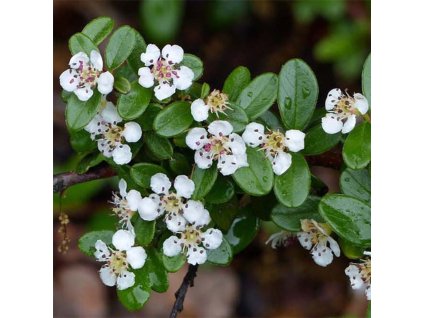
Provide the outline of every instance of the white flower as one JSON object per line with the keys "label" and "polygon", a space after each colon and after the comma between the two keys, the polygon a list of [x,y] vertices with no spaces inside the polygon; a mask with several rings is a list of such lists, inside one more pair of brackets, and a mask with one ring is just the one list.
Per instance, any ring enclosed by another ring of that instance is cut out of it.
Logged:
{"label": "white flower", "polygon": [[219,118],[219,113],[225,114],[226,109],[230,109],[229,104],[228,96],[222,92],[218,90],[213,90],[206,98],[205,100],[201,99],[196,99],[191,105],[191,113],[195,121],[199,122],[203,121],[207,119],[210,113],[215,113]]}
{"label": "white flower", "polygon": [[360,263],[351,263],[345,270],[346,275],[350,278],[350,281],[352,289],[356,289],[365,288],[365,292],[368,300],[371,300],[371,257],[370,259],[371,253],[369,252],[363,252],[367,256],[364,260],[363,258]]}
{"label": "white flower", "polygon": [[350,132],[355,127],[356,121],[356,116],[366,114],[369,108],[367,99],[362,94],[356,93],[352,97],[347,93],[343,95],[342,91],[338,88],[330,90],[326,99],[325,107],[328,112],[324,118],[322,118],[322,126],[324,131],[329,134],[334,134],[339,132],[346,133]]}
{"label": "white flower", "polygon": [[93,140],[97,140],[97,145],[100,152],[102,152],[105,157],[113,157],[114,162],[120,165],[129,163],[132,158],[132,153],[130,147],[123,142],[136,142],[142,137],[142,130],[139,124],[135,122],[127,122],[122,127],[118,125],[122,120],[118,113],[116,108],[113,103],[102,100],[102,109],[99,114],[98,113],[84,129],[90,133]]}
{"label": "white flower", "polygon": [[93,89],[97,86],[99,93],[107,95],[113,90],[114,78],[110,72],[103,72],[103,61],[101,55],[96,50],[92,50],[89,58],[86,53],[80,52],[76,54],[71,58],[69,63],[70,69],[63,72],[60,76],[60,84],[65,91],[74,92],[81,101],[87,101],[93,94]]}
{"label": "white flower", "polygon": [[167,45],[163,48],[161,54],[158,47],[153,44],[149,44],[146,49],[146,52],[141,54],[141,61],[147,66],[141,67],[138,71],[140,85],[147,88],[154,86],[155,97],[160,100],[163,100],[171,96],[175,93],[176,89],[181,90],[185,90],[191,86],[194,76],[193,71],[189,68],[179,64],[182,62],[184,53],[183,49],[177,45]]}
{"label": "white flower", "polygon": [[312,256],[315,263],[323,267],[325,267],[332,262],[333,258],[333,254],[338,257],[340,256],[340,249],[338,243],[330,236],[331,230],[327,224],[319,223],[318,224],[315,220],[305,219],[301,221],[301,225],[303,232],[297,233],[297,237],[301,245],[306,249],[311,251]]}
{"label": "white flower", "polygon": [[282,231],[272,234],[269,238],[265,243],[266,244],[271,243],[271,248],[275,249],[281,246],[281,245],[286,246],[290,243],[289,242],[292,238],[296,238],[296,234],[286,231],[282,230]]}
{"label": "white flower", "polygon": [[129,269],[138,269],[144,266],[147,256],[145,251],[141,246],[133,247],[135,237],[133,233],[125,230],[119,230],[113,235],[112,242],[116,250],[109,247],[101,240],[97,240],[95,244],[96,251],[94,254],[98,262],[99,261],[106,262],[99,271],[101,280],[105,285],[110,286],[116,285],[119,290],[127,289],[135,284],[135,274]]}
{"label": "white flower", "polygon": [[273,172],[277,175],[281,175],[289,168],[292,162],[291,155],[287,152],[297,152],[304,149],[304,140],[305,134],[298,130],[289,130],[284,134],[278,130],[274,131],[269,129],[266,133],[263,125],[255,122],[252,122],[247,125],[242,135],[242,137],[246,144],[253,148],[258,147],[265,151],[266,156],[272,163]]}
{"label": "white flower", "polygon": [[163,249],[164,255],[171,257],[175,256],[181,253],[186,254],[188,263],[193,265],[206,263],[207,258],[207,250],[212,250],[217,248],[221,245],[223,237],[222,233],[219,229],[210,228],[204,231],[199,226],[195,227],[191,225],[187,225],[186,227],[174,235],[165,240],[163,244]]}
{"label": "white flower", "polygon": [[245,143],[241,137],[236,133],[232,133],[233,129],[232,125],[226,121],[216,120],[209,124],[208,128],[208,132],[203,128],[199,128],[197,127],[190,130],[186,137],[186,143],[191,149],[196,150],[194,159],[198,167],[202,169],[207,169],[211,167],[213,160],[217,160],[217,166],[222,175],[231,175],[239,168],[248,166]]}

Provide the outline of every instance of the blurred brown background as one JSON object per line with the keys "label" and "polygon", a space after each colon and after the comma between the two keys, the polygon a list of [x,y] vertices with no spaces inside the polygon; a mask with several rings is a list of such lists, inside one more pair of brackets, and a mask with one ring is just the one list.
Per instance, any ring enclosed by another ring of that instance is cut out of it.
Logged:
{"label": "blurred brown background", "polygon": [[[327,91],[334,87],[348,88],[352,91],[361,91],[360,72],[365,59],[370,50],[370,2],[333,0],[321,1],[263,1],[185,1],[181,3],[174,34],[167,35],[170,42],[180,44],[185,51],[197,55],[203,60],[205,72],[202,79],[213,88],[221,88],[226,77],[235,66],[246,65],[254,76],[268,71],[278,73],[283,63],[294,56],[304,59],[316,73],[320,89],[319,106],[323,102]],[[363,295],[353,295],[344,271],[349,261],[341,256],[325,269],[314,264],[308,252],[295,243],[288,247],[273,250],[264,243],[276,229],[270,224],[265,224],[253,243],[236,257],[230,267],[201,267],[193,288],[189,289],[181,317],[364,317],[367,303]],[[76,186],[68,190],[62,201],[62,209],[71,217],[68,232],[71,241],[70,250],[65,256],[56,252],[61,237],[57,232],[58,226],[59,198],[55,195],[54,272],[54,317],[168,317],[174,300],[173,294],[179,286],[187,268],[169,276],[170,288],[166,294],[153,293],[142,312],[129,313],[118,303],[114,289],[103,285],[98,276],[99,264],[80,253],[75,243],[85,231],[114,225],[107,209],[111,193],[116,187],[116,180],[102,180]],[[67,41],[71,35],[82,30],[86,23],[98,16],[109,16],[115,19],[115,26],[128,24],[139,30],[147,42],[161,43],[164,39],[147,28],[140,18],[143,14],[141,1],[56,1],[54,3],[54,90],[53,94],[54,108],[54,169],[56,173],[72,170],[76,159],[69,144],[64,118],[65,106],[60,97],[59,75],[66,68],[70,57]],[[338,191],[338,172],[330,168],[312,167],[312,171],[328,184],[331,191]]]}

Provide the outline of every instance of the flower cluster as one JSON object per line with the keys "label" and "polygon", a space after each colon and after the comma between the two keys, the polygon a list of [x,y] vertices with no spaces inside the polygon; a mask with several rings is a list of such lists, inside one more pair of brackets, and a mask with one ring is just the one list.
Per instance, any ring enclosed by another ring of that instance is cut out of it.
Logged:
{"label": "flower cluster", "polygon": [[197,127],[190,130],[186,137],[186,143],[191,149],[196,150],[194,158],[195,162],[200,169],[207,169],[211,167],[214,161],[217,161],[217,166],[222,175],[231,175],[239,168],[248,166],[245,143],[239,134],[233,133],[233,126],[227,121],[216,120],[209,124],[207,132],[206,129]]}
{"label": "flower cluster", "polygon": [[359,289],[363,287],[365,288],[365,292],[368,300],[371,300],[371,252],[364,252],[364,256],[368,256],[359,263],[351,263],[345,270],[346,275],[350,278],[351,287],[354,289]]}
{"label": "flower cluster", "polygon": [[117,124],[122,122],[122,118],[120,117],[114,104],[105,100],[102,100],[102,109],[90,122],[85,128],[91,135],[92,139],[97,141],[98,150],[107,158],[113,157],[114,162],[120,165],[129,163],[132,158],[132,153],[130,147],[123,142],[135,142],[139,141],[142,135],[142,130],[139,124],[135,122],[128,122],[122,127]]}
{"label": "flower cluster", "polygon": [[86,53],[80,52],[74,55],[70,60],[69,65],[70,69],[63,72],[60,76],[60,84],[65,91],[74,92],[81,101],[87,101],[93,94],[93,90],[97,85],[98,91],[102,94],[108,94],[113,90],[114,78],[110,72],[103,72],[103,61],[101,55],[96,50],[92,50],[89,58]]}
{"label": "flower cluster", "polygon": [[209,117],[209,113],[214,113],[218,118],[220,114],[225,114],[225,110],[231,109],[228,96],[224,93],[217,90],[213,90],[204,100],[200,98],[193,101],[191,105],[191,113],[195,121],[199,122],[204,121]]}
{"label": "flower cluster", "polygon": [[193,71],[189,68],[180,64],[184,57],[184,51],[179,45],[166,45],[161,52],[157,46],[153,44],[149,44],[146,49],[146,52],[141,54],[141,61],[146,65],[138,70],[139,80],[139,84],[144,87],[149,88],[154,86],[154,92],[157,99],[161,101],[171,96],[178,90],[185,90],[191,86],[194,76]]}
{"label": "flower cluster", "polygon": [[304,140],[305,134],[298,130],[287,130],[284,135],[280,130],[269,130],[265,132],[264,125],[254,122],[247,125],[242,136],[243,139],[247,145],[253,148],[258,147],[265,152],[266,156],[272,163],[273,172],[277,175],[281,175],[289,168],[292,162],[292,158],[289,152],[297,152],[304,149]]}
{"label": "flower cluster", "polygon": [[342,131],[344,134],[349,132],[356,126],[356,116],[361,115],[365,115],[367,112],[369,107],[367,99],[362,94],[356,93],[351,97],[348,93],[343,94],[340,88],[335,88],[329,92],[325,102],[325,107],[328,112],[324,118],[322,118],[322,127],[325,132],[329,134],[334,134]]}

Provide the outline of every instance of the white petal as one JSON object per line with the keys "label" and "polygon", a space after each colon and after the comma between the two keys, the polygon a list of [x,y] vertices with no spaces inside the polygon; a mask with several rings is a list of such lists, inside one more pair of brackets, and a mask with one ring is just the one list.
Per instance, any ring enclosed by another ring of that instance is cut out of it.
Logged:
{"label": "white petal", "polygon": [[335,88],[330,91],[329,92],[326,99],[325,104],[326,111],[327,110],[332,110],[338,102],[340,97],[342,97],[342,92],[339,88]]}
{"label": "white petal", "polygon": [[209,141],[207,137],[207,131],[203,128],[195,127],[190,130],[187,135],[185,141],[188,147],[194,150],[200,149]]}
{"label": "white petal", "polygon": [[325,267],[331,263],[333,259],[333,255],[331,249],[326,246],[326,244],[322,244],[318,243],[312,250],[311,252],[313,259],[317,265],[324,267]]}
{"label": "white petal", "polygon": [[119,230],[113,235],[112,240],[112,242],[116,249],[120,250],[121,251],[125,251],[132,247],[134,244],[135,235],[126,230]]}
{"label": "white petal", "polygon": [[233,155],[222,155],[221,157],[220,155],[218,162],[217,167],[221,174],[225,176],[233,174],[238,168],[238,163],[237,165],[236,157]]}
{"label": "white petal", "polygon": [[79,78],[78,73],[76,70],[72,69],[68,69],[61,74],[59,80],[60,78],[60,84],[61,86],[65,91],[72,92],[76,89],[79,83]]}
{"label": "white petal", "polygon": [[345,123],[343,124],[342,133],[347,133],[351,131],[355,126],[356,122],[356,116],[354,115],[350,115],[347,119]]}
{"label": "white petal", "polygon": [[322,118],[322,127],[325,132],[329,134],[333,134],[337,133],[342,130],[343,125],[342,121],[338,119],[335,115],[331,114],[326,114],[326,116]]}
{"label": "white petal", "polygon": [[116,276],[113,272],[108,266],[103,266],[99,271],[100,277],[103,283],[107,286],[114,286],[116,283]]}
{"label": "white petal", "polygon": [[213,159],[210,152],[207,152],[201,149],[195,152],[194,159],[195,162],[200,169],[206,169],[210,168],[213,162]]}
{"label": "white petal", "polygon": [[84,87],[80,88],[77,88],[74,92],[81,101],[85,101],[89,100],[92,96],[93,94],[93,90],[89,87]]}
{"label": "white petal", "polygon": [[98,80],[97,85],[98,83],[98,89],[101,94],[109,94],[113,89],[114,79],[113,75],[109,72],[104,72],[99,76]]}
{"label": "white petal", "polygon": [[111,254],[107,246],[103,241],[99,240],[97,240],[95,244],[96,251],[94,254],[94,255],[98,261],[105,261],[109,259]]}
{"label": "white petal", "polygon": [[137,246],[138,247],[133,247],[127,250],[126,254],[128,263],[130,264],[133,269],[138,269],[143,267],[144,266],[147,255],[143,247]]}
{"label": "white petal", "polygon": [[265,137],[264,130],[264,126],[258,123],[252,122],[247,125],[243,134],[242,133],[242,137],[246,144],[254,148],[260,145],[264,142]]}
{"label": "white petal", "polygon": [[134,122],[129,122],[124,125],[123,136],[124,136],[126,141],[129,142],[135,142],[139,141],[142,135],[142,131],[141,127],[138,123]]}
{"label": "white petal", "polygon": [[130,162],[132,158],[132,153],[130,147],[127,145],[119,145],[112,153],[113,159],[116,164],[121,165],[126,164]]}
{"label": "white petal", "polygon": [[233,129],[233,127],[229,122],[220,120],[216,120],[216,121],[211,122],[208,128],[208,132],[216,136],[222,135],[220,136],[226,136],[232,133]]}
{"label": "white petal", "polygon": [[265,243],[266,245],[271,242],[271,246],[274,250],[275,249],[280,246],[283,242],[286,236],[284,231],[280,231],[282,232],[278,232],[271,235]]}
{"label": "white petal", "polygon": [[166,224],[168,229],[174,233],[183,231],[185,229],[186,225],[186,219],[180,215],[178,214],[172,214],[174,215],[169,215],[166,219]]}
{"label": "white petal", "polygon": [[182,48],[180,46],[176,45],[171,45],[167,44],[162,50],[162,57],[169,62],[176,64],[180,63],[183,59],[184,52]]}
{"label": "white petal", "polygon": [[361,94],[357,93],[356,92],[353,96],[355,100],[355,104],[354,105],[360,112],[363,115],[367,113],[369,107],[368,102],[365,96]]}
{"label": "white petal", "polygon": [[151,221],[156,219],[156,218],[160,216],[161,212],[157,203],[150,197],[146,197],[141,200],[139,205],[138,208],[139,213],[141,218],[147,221]]}
{"label": "white petal", "polygon": [[101,112],[101,116],[104,118],[102,119],[108,123],[114,123],[114,124],[118,123],[122,121],[122,119],[118,113],[116,106],[111,102],[107,102],[105,107]]}
{"label": "white petal", "polygon": [[209,211],[206,209],[204,209],[201,214],[199,218],[192,224],[199,227],[200,227],[208,225],[210,223],[211,219]]}
{"label": "white petal", "polygon": [[184,175],[180,175],[175,178],[174,184],[174,188],[176,189],[178,195],[183,197],[189,199],[193,193],[195,189],[195,185],[193,181],[186,176]]}
{"label": "white petal", "polygon": [[340,255],[340,248],[336,240],[335,241],[332,237],[328,236],[327,238],[329,243],[329,246],[335,256],[339,257]]}
{"label": "white petal", "polygon": [[180,66],[180,70],[176,71],[178,75],[172,75],[173,80],[175,85],[177,89],[182,90],[184,90],[188,88],[192,85],[192,80],[193,82],[194,75],[193,71],[189,68],[185,66]]}
{"label": "white petal", "polygon": [[273,170],[276,175],[280,175],[284,173],[287,169],[288,170],[291,165],[292,161],[292,158],[290,154],[283,152],[279,152],[276,156],[272,161],[272,166]]}
{"label": "white petal", "polygon": [[365,294],[366,293],[367,300],[371,300],[371,285],[368,285],[366,288]]}
{"label": "white petal", "polygon": [[242,137],[235,133],[233,133],[229,135],[229,146],[231,149],[233,154],[236,155],[246,153],[246,146],[244,141],[242,138]]}
{"label": "white petal", "polygon": [[248,167],[249,165],[247,159],[247,155],[246,153],[243,153],[235,155],[236,160],[238,168],[244,167]]}
{"label": "white petal", "polygon": [[160,84],[154,88],[155,96],[157,99],[161,101],[171,96],[175,93],[176,89],[176,87],[167,83],[162,83]]}
{"label": "white petal", "polygon": [[128,203],[129,208],[133,211],[137,211],[138,208],[142,198],[140,192],[139,192],[135,190],[130,190],[126,197],[126,199]]}
{"label": "white petal", "polygon": [[167,257],[172,257],[177,255],[181,252],[182,248],[181,247],[181,243],[178,237],[174,236],[171,236],[163,242],[163,251],[164,255],[169,256]]}
{"label": "white petal", "polygon": [[140,85],[146,88],[149,88],[153,86],[154,84],[154,77],[152,73],[151,72],[150,68],[146,67],[143,67],[138,70],[138,75],[140,76],[138,81]]}
{"label": "white petal", "polygon": [[199,122],[203,121],[207,119],[209,114],[209,106],[205,104],[203,100],[201,99],[196,99],[191,105],[191,113],[195,121]]}
{"label": "white petal", "polygon": [[360,289],[363,285],[364,283],[361,277],[361,275],[358,267],[352,264],[345,269],[345,273],[349,278],[352,289]]}
{"label": "white petal", "polygon": [[148,66],[155,64],[157,60],[160,56],[160,52],[159,48],[155,45],[153,44],[149,44],[148,46],[147,44],[146,52],[141,54],[140,58],[142,62],[144,62],[145,65]]}
{"label": "white petal", "polygon": [[300,243],[305,249],[310,250],[312,247],[312,235],[306,232],[298,232],[297,235],[298,240]]}
{"label": "white petal", "polygon": [[127,184],[125,180],[124,179],[120,179],[118,186],[119,186],[120,194],[122,198],[125,198],[127,194],[126,188],[127,190]]}
{"label": "white petal", "polygon": [[[84,127],[84,131],[85,130],[91,134],[91,139],[93,140],[95,139],[95,135],[101,133],[103,129],[103,127],[101,124],[102,118],[100,115],[96,115],[90,122],[87,126]],[[100,130],[100,131],[97,130],[101,129]]]}
{"label": "white petal", "polygon": [[205,249],[201,247],[195,246],[188,250],[187,256],[187,262],[192,265],[201,264],[205,263],[207,259],[207,254]]}
{"label": "white petal", "polygon": [[112,157],[113,152],[112,151],[108,145],[107,142],[107,140],[101,139],[99,139],[97,144],[98,148],[98,149],[104,156],[108,158]]}
{"label": "white petal", "polygon": [[150,184],[151,189],[156,193],[159,194],[167,194],[171,186],[171,183],[169,179],[165,174],[161,173],[157,173],[151,177]]}
{"label": "white petal", "polygon": [[193,200],[189,200],[185,205],[183,209],[183,214],[185,218],[189,223],[193,224],[200,220],[203,216],[204,210],[204,206],[202,202]]}
{"label": "white petal", "polygon": [[135,274],[131,272],[127,271],[123,271],[117,278],[117,284],[116,282],[117,288],[117,289],[122,290],[126,289],[133,286],[135,283]]}
{"label": "white petal", "polygon": [[304,149],[304,142],[305,134],[302,132],[298,130],[287,130],[285,134],[286,140],[285,138],[285,143],[289,150],[293,152],[297,152],[303,149]]}
{"label": "white petal", "polygon": [[215,249],[219,247],[221,245],[222,241],[223,235],[221,231],[217,229],[209,228],[206,232],[202,234],[202,238],[204,239],[202,243],[205,248],[210,249]]}
{"label": "white petal", "polygon": [[103,61],[101,56],[99,52],[95,50],[92,50],[90,54],[90,61],[96,70],[102,71],[103,67]]}
{"label": "white petal", "polygon": [[70,59],[69,66],[73,69],[78,69],[86,65],[89,61],[88,55],[87,54],[83,52],[80,52],[76,54]]}

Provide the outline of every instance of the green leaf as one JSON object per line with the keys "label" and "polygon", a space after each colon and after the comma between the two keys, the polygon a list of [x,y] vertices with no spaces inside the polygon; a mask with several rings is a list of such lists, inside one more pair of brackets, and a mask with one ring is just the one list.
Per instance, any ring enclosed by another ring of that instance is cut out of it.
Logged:
{"label": "green leaf", "polygon": [[345,194],[359,199],[365,202],[369,203],[371,198],[371,183],[369,171],[366,169],[358,170],[354,170],[347,168],[341,173],[340,180],[340,185],[341,191]]}
{"label": "green leaf", "polygon": [[204,99],[205,98],[209,95],[210,91],[210,85],[206,83],[203,83],[201,89],[201,94],[200,98]]}
{"label": "green leaf", "polygon": [[270,73],[266,73],[257,77],[251,82],[243,89],[238,97],[236,102],[240,107],[244,109],[247,115],[250,119],[254,119],[258,117],[262,114],[269,109],[276,99],[277,93],[278,79],[276,74]]}
{"label": "green leaf", "polygon": [[153,132],[150,131],[145,133],[145,142],[148,149],[156,158],[160,160],[164,160],[172,158],[173,152],[172,144],[171,144],[169,140],[161,136],[160,136]]}
{"label": "green leaf", "polygon": [[135,120],[141,125],[143,132],[153,130],[153,123],[155,118],[162,108],[157,104],[150,103],[142,115],[138,118]]}
{"label": "green leaf", "polygon": [[298,153],[291,153],[292,159],[291,165],[288,170],[281,175],[275,177],[274,191],[277,198],[281,203],[288,207],[298,207],[305,201],[309,193],[311,181],[311,177],[308,165],[306,161],[302,155]]}
{"label": "green leaf", "polygon": [[69,130],[70,139],[70,143],[73,149],[77,152],[83,153],[84,152],[89,152],[97,148],[97,143],[91,139],[90,135],[87,131],[83,130],[75,131]]}
{"label": "green leaf", "polygon": [[230,245],[224,237],[223,238],[221,245],[216,249],[212,250],[207,250],[207,262],[217,265],[227,265],[232,261],[233,255],[232,249]]}
{"label": "green leaf", "polygon": [[202,76],[203,72],[203,63],[201,59],[196,56],[192,54],[187,54],[187,52],[184,56],[183,60],[180,65],[183,65],[189,68],[193,71],[194,75],[193,81],[197,80]]}
{"label": "green leaf", "polygon": [[200,169],[196,164],[191,177],[195,184],[195,190],[192,196],[192,200],[199,200],[203,198],[207,195],[214,185],[217,178],[218,173],[216,164],[214,164],[208,169]]}
{"label": "green leaf", "polygon": [[96,152],[97,153],[91,153],[83,157],[78,163],[75,170],[76,173],[81,174],[87,172],[90,168],[95,166],[99,164],[104,160],[104,156],[100,153]]}
{"label": "green leaf", "polygon": [[233,183],[230,180],[219,175],[214,185],[210,191],[206,196],[205,198],[206,202],[208,202],[214,204],[221,204],[227,202],[234,196],[235,192]]}
{"label": "green leaf", "polygon": [[327,113],[326,109],[324,108],[316,108],[314,111],[311,119],[307,126],[309,127],[322,124],[322,119]]}
{"label": "green leaf", "polygon": [[211,218],[219,228],[225,232],[227,232],[229,229],[235,216],[237,215],[238,211],[238,201],[236,197],[233,197],[230,201],[223,204],[209,204],[206,198],[207,205],[205,206],[210,213]]}
{"label": "green leaf", "polygon": [[69,98],[65,113],[66,121],[68,128],[75,131],[79,130],[83,128],[92,120],[99,110],[101,98],[101,94],[96,90],[95,90],[92,97],[88,100],[84,102],[79,100],[79,98],[74,94]]}
{"label": "green leaf", "polygon": [[345,141],[342,153],[344,161],[349,168],[354,169],[361,169],[367,166],[371,159],[371,125],[367,122],[362,122],[359,126],[355,127],[351,133],[348,136]]}
{"label": "green leaf", "polygon": [[345,256],[350,259],[357,259],[362,258],[365,248],[355,245],[350,242],[340,238],[338,241],[342,251]]}
{"label": "green leaf", "polygon": [[363,93],[367,99],[370,106],[371,102],[371,55],[369,54],[364,64],[362,74],[362,89]]}
{"label": "green leaf", "polygon": [[133,29],[128,26],[122,26],[115,31],[112,35],[107,45],[105,54],[106,62],[107,67],[112,70],[118,67],[126,61],[135,46],[136,36]]}
{"label": "green leaf", "polygon": [[282,204],[279,204],[274,207],[271,213],[271,220],[281,228],[287,231],[293,232],[297,232],[301,231],[301,219],[313,219],[321,223],[322,219],[318,211],[318,205],[321,198],[314,196],[309,196],[304,203],[297,207],[288,207]]}
{"label": "green leaf", "polygon": [[281,130],[283,131],[281,123],[277,116],[272,113],[272,112],[268,110],[261,115],[257,119],[256,121],[261,123],[267,128],[269,128],[273,130]]}
{"label": "green leaf", "polygon": [[233,178],[240,188],[250,195],[257,196],[261,196],[266,194],[270,192],[272,188],[273,184],[274,176],[271,164],[269,160],[265,157],[264,152],[254,148],[247,147],[247,158],[249,165],[248,167],[244,167],[237,169],[235,173],[233,174]]}
{"label": "green leaf", "polygon": [[181,101],[177,101],[167,106],[157,114],[153,124],[153,127],[157,134],[166,137],[170,137],[175,136],[181,133],[190,127],[193,121],[193,118],[191,114],[190,105],[188,102]]}
{"label": "green leaf", "polygon": [[68,45],[72,55],[74,55],[80,52],[83,52],[86,53],[89,57],[92,50],[99,51],[96,45],[85,35],[81,33],[75,33],[69,40]]}
{"label": "green leaf", "polygon": [[133,165],[130,170],[130,175],[136,184],[144,188],[150,188],[150,183],[151,177],[157,173],[162,173],[166,174],[166,170],[162,167],[161,166],[149,163],[138,163],[134,165]]}
{"label": "green leaf", "polygon": [[131,221],[133,225],[136,237],[135,236],[136,242],[136,243],[142,246],[146,246],[150,244],[154,237],[156,221],[146,221],[144,220],[136,214],[135,215],[131,220]]}
{"label": "green leaf", "polygon": [[304,142],[305,146],[303,152],[306,155],[317,155],[323,153],[337,145],[341,139],[341,133],[331,134],[326,133],[323,129],[321,124],[317,124],[317,125],[308,130],[305,137]]}
{"label": "green leaf", "polygon": [[177,175],[189,175],[191,171],[191,166],[188,161],[186,157],[183,154],[179,153],[174,153],[172,158],[169,161],[169,165],[171,170]]}
{"label": "green leaf", "polygon": [[341,194],[330,194],[323,197],[319,205],[319,212],[326,221],[340,237],[356,245],[363,247],[370,247],[371,237],[371,219],[370,206],[360,200]]}
{"label": "green leaf", "polygon": [[233,221],[232,225],[227,234],[224,236],[228,242],[231,246],[234,255],[238,253],[247,247],[252,241],[256,235],[259,229],[260,221],[257,217],[253,216],[241,216]]}
{"label": "green leaf", "polygon": [[287,129],[297,129],[301,130],[306,127],[312,116],[317,102],[318,94],[318,84],[315,75],[308,65],[303,61],[299,59],[293,59],[284,64],[279,74],[278,105],[282,120]]}
{"label": "green leaf", "polygon": [[127,94],[131,89],[131,83],[124,77],[120,76],[116,76],[114,82],[114,88],[119,92],[123,94]]}
{"label": "green leaf", "polygon": [[162,256],[156,249],[150,248],[146,250],[148,256],[145,264],[143,268],[147,273],[151,289],[157,292],[161,293],[165,292],[169,288],[169,284],[166,270],[162,260]]}
{"label": "green leaf", "polygon": [[248,117],[244,110],[240,107],[233,103],[229,106],[233,109],[227,109],[224,114],[219,114],[219,116],[218,116],[214,113],[210,114],[207,120],[209,123],[215,120],[223,120],[227,121],[232,124],[233,128],[233,132],[240,132],[244,130],[249,121]]}
{"label": "green leaf", "polygon": [[82,31],[82,33],[92,40],[92,41],[95,45],[99,45],[111,32],[113,28],[114,24],[114,22],[111,18],[107,17],[98,17],[87,24]]}
{"label": "green leaf", "polygon": [[165,268],[168,272],[176,272],[185,264],[186,260],[186,258],[184,254],[177,254],[179,255],[173,257],[169,257],[163,254],[162,257],[163,264]]}
{"label": "green leaf", "polygon": [[[131,89],[129,93],[119,96],[117,103],[117,108],[119,115],[123,118],[127,120],[131,120],[137,118],[142,115],[147,108],[151,99],[152,95],[152,90],[141,86],[135,81],[131,83]],[[144,127],[141,128],[144,129]]]}
{"label": "green leaf", "polygon": [[114,233],[113,231],[93,231],[85,234],[78,240],[78,246],[81,251],[85,254],[89,256],[93,256],[95,251],[96,251],[95,246],[96,241],[99,240],[103,241],[106,245],[110,245],[112,242],[112,237]]}
{"label": "green leaf", "polygon": [[142,269],[132,270],[135,275],[135,283],[133,286],[123,290],[117,290],[117,295],[119,300],[126,309],[133,311],[141,309],[147,301],[149,299],[151,290],[149,277],[147,272],[144,268],[140,268]]}
{"label": "green leaf", "polygon": [[230,101],[236,101],[242,90],[249,84],[251,80],[251,76],[250,72],[247,68],[243,66],[239,66],[232,71],[226,79],[224,83],[223,90],[224,93],[228,94]]}
{"label": "green leaf", "polygon": [[146,50],[146,44],[144,39],[139,33],[139,32],[134,29],[133,30],[133,31],[135,35],[135,44],[133,49],[127,60],[128,63],[131,69],[137,74],[138,74],[139,67],[140,68],[145,66],[143,62],[140,59],[141,53],[144,53]]}

